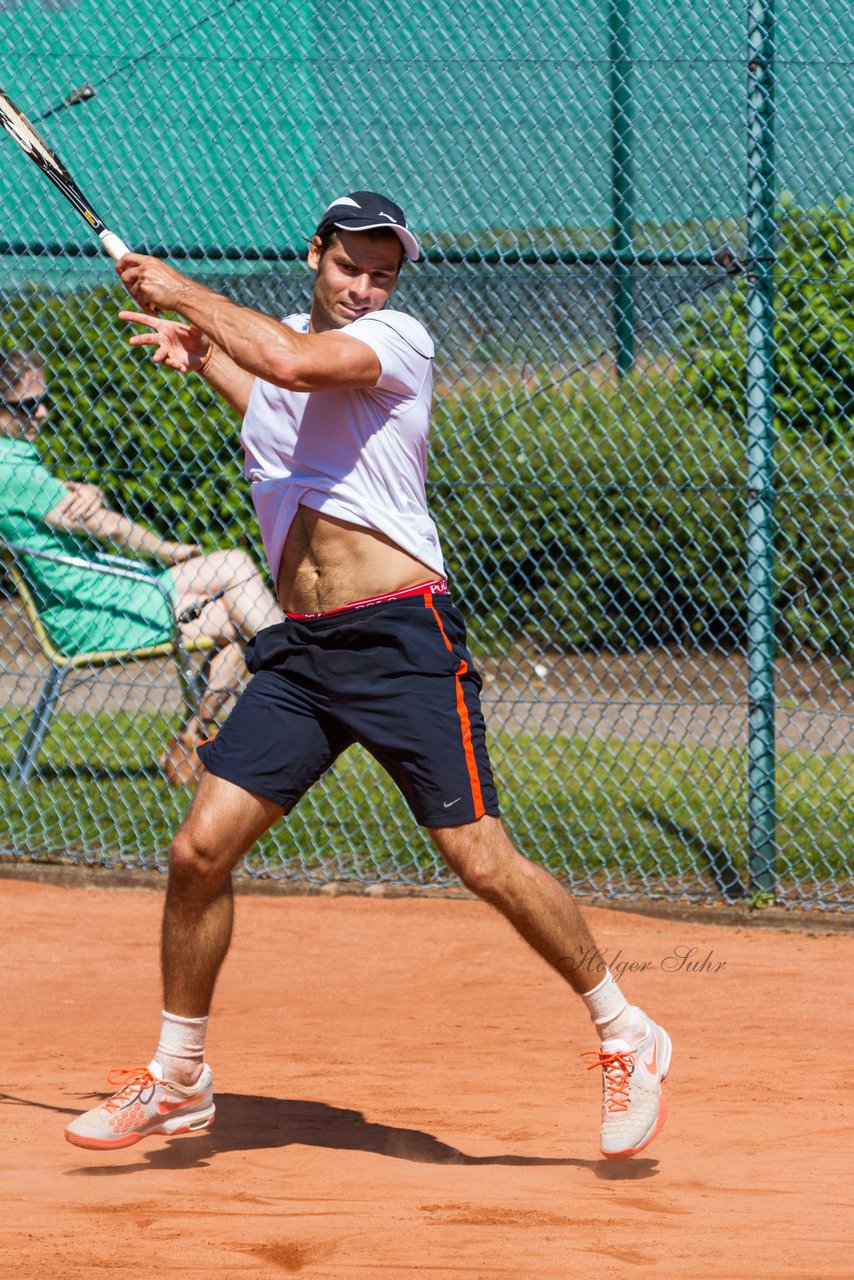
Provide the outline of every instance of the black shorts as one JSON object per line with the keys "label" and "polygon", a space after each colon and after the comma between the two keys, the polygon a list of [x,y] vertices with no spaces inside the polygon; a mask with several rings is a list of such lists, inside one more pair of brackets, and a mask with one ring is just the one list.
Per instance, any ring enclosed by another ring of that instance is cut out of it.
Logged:
{"label": "black shorts", "polygon": [[348,746],[359,742],[387,771],[403,793],[419,825],[430,827],[458,826],[500,812],[489,761],[479,695],[482,685],[467,649],[464,624],[448,595],[423,594],[304,620],[290,619],[260,632],[247,648],[246,663],[253,676],[218,735],[197,749],[206,770],[290,810]]}

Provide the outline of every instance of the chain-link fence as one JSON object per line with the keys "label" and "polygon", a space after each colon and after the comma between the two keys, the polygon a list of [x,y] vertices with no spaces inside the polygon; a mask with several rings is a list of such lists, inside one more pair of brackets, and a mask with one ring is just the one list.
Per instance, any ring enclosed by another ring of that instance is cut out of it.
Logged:
{"label": "chain-link fence", "polygon": [[[146,0],[1,0],[2,86],[41,127],[111,228],[240,301],[281,316],[304,307],[311,281],[302,259],[313,227],[331,197],[358,188],[385,190],[404,205],[427,259],[404,272],[394,304],[424,320],[439,348],[429,493],[479,666],[505,817],[520,846],[588,894],[737,899],[767,893],[792,906],[851,907],[853,726],[852,413],[854,394],[851,0],[723,0],[714,7],[635,0],[586,0],[574,6],[505,0],[266,4],[185,0],[164,11]],[[158,371],[126,347],[122,292],[79,219],[6,138],[0,168],[2,349],[39,351],[52,407],[36,434],[7,427],[0,439],[0,527],[6,546],[2,599],[5,855],[158,867],[188,795],[167,783],[158,760],[205,686],[224,691],[207,718],[222,717],[241,665],[224,641],[251,628],[268,600],[234,419],[199,380]],[[253,876],[445,883],[447,872],[372,759],[354,748],[245,863]],[[111,512],[97,538],[78,536],[48,519],[66,501]],[[133,591],[136,629],[105,631],[99,601]],[[204,581],[151,559],[159,539],[161,562],[198,543],[206,553]],[[175,637],[164,581],[181,609],[224,591]],[[99,550],[130,556],[155,581],[115,577],[116,561],[91,562]],[[62,102],[88,82],[97,92],[72,108]],[[193,638],[217,632],[212,650]]]}

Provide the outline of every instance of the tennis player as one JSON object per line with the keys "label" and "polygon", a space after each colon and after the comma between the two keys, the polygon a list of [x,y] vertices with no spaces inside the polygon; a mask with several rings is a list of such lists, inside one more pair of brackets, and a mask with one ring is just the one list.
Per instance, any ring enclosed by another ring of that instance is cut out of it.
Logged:
{"label": "tennis player", "polygon": [[279,321],[228,300],[153,258],[129,253],[116,271],[143,312],[121,312],[122,319],[147,327],[129,339],[133,346],[152,346],[154,362],[200,374],[241,416],[246,474],[285,621],[260,632],[245,655],[253,677],[217,737],[197,749],[205,769],[189,813],[172,844],[162,935],[164,1006],[159,1043],[149,1066],[112,1076],[119,1092],[67,1126],[68,1141],[89,1148],[123,1147],[153,1133],[175,1134],[205,1127],[214,1116],[212,1073],[203,1052],[215,979],[229,947],[233,915],[231,870],[270,825],[286,815],[347,747],[358,741],[385,767],[445,861],[469,889],[496,908],[586,1003],[597,1034],[604,1087],[600,1145],[604,1156],[623,1159],[645,1149],[662,1127],[667,1107],[660,1087],[671,1062],[669,1035],[623,996],[610,971],[592,975],[586,961],[597,949],[573,898],[545,869],[518,853],[501,823],[479,699],[481,682],[467,649],[464,625],[448,589],[439,537],[426,503],[425,481],[434,353],[433,341],[418,319],[387,307],[404,263],[421,255],[401,209],[384,195],[358,190],[333,201],[322,216],[307,253],[315,281],[309,312]]}

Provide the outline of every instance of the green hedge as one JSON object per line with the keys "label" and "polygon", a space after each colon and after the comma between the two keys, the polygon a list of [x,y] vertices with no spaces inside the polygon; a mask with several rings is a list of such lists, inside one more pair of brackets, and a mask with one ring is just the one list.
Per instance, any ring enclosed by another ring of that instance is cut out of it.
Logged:
{"label": "green hedge", "polygon": [[[851,442],[854,411],[854,215],[850,201],[840,201],[832,207],[807,210],[785,209],[778,219],[775,249],[775,323],[774,328],[776,424],[780,432],[794,431],[832,443],[839,440]],[[721,306],[715,299],[691,318],[682,339],[693,355],[681,368],[699,401],[737,423],[744,422],[747,336],[747,279],[742,277]]]}
{"label": "green hedge", "polygon": [[[744,445],[735,424],[700,407],[666,375],[644,377],[620,392],[599,391],[579,400],[541,396],[523,412],[508,410],[499,401],[439,406],[434,462],[433,504],[450,554],[456,585],[480,614],[479,634],[495,639],[523,634],[563,649],[626,648],[681,642],[730,646],[744,641],[746,614],[746,495]],[[808,647],[831,654],[851,653],[854,598],[850,572],[851,490],[835,452],[818,443],[801,442],[786,449],[778,468],[777,516],[779,640],[783,647]]]}

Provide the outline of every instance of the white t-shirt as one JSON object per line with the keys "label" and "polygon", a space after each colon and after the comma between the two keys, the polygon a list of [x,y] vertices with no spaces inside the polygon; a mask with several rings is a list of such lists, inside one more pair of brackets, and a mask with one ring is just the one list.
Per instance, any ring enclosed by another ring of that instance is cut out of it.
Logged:
{"label": "white t-shirt", "polygon": [[[382,533],[437,574],[444,577],[444,565],[437,529],[428,512],[425,489],[434,349],[432,341],[421,323],[401,312],[381,310],[362,317],[339,331],[369,345],[379,359],[382,372],[374,388],[297,392],[255,379],[241,433],[248,479],[270,569],[275,581],[287,535],[299,504]],[[292,315],[283,322],[301,333],[308,331],[309,315]]]}

